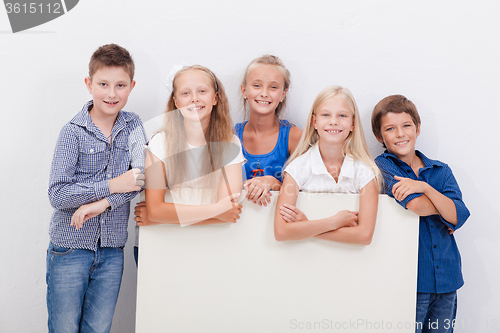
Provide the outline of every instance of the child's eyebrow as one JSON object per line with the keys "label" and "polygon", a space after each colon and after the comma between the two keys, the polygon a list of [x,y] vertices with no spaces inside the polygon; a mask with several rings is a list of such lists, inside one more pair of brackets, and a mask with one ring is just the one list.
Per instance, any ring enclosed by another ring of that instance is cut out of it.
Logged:
{"label": "child's eyebrow", "polygon": [[328,109],[321,109],[317,112],[320,113],[327,113],[331,115],[340,114],[342,114],[347,112],[349,111],[340,111],[336,112]]}

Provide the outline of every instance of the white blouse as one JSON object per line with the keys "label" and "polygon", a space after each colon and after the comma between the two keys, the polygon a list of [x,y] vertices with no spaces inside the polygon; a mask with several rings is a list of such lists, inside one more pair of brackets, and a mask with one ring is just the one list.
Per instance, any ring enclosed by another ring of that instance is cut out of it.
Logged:
{"label": "white blouse", "polygon": [[290,175],[298,185],[300,190],[305,192],[328,193],[347,193],[356,194],[372,180],[375,176],[373,170],[361,160],[353,160],[350,156],[345,156],[337,183],[327,170],[320,153],[318,144],[316,144],[305,153],[295,159],[283,170]]}

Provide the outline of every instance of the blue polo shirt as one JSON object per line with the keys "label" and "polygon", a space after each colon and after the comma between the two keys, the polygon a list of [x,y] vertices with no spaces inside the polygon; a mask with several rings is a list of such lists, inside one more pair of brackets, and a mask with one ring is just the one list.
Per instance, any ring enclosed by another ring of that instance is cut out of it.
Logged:
{"label": "blue polo shirt", "polygon": [[[456,226],[446,221],[440,215],[420,216],[419,235],[418,272],[417,291],[425,293],[445,293],[455,291],[464,284],[461,268],[461,257],[454,236],[449,234],[447,226],[455,231],[462,226],[470,215],[469,211],[462,200],[462,194],[451,170],[448,165],[439,161],[430,159],[417,150],[416,155],[423,161],[424,167],[420,169],[418,177],[407,163],[400,160],[394,155],[387,151],[374,159],[380,169],[384,178],[384,192],[393,198],[392,187],[398,182],[394,179],[395,175],[425,182],[454,202],[457,210],[457,222]],[[422,193],[415,193],[407,196],[403,201],[396,201],[405,209],[408,202],[422,195]]]}

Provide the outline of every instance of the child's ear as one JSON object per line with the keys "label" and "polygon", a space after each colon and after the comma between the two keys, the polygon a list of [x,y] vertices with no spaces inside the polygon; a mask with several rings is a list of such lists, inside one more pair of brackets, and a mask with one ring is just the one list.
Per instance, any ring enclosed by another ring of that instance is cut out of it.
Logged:
{"label": "child's ear", "polygon": [[174,102],[175,107],[178,109],[179,109],[178,105],[177,104],[176,98],[174,97],[172,97]]}
{"label": "child's ear", "polygon": [[288,89],[285,89],[282,94],[280,102],[283,102],[284,98],[285,99]]}
{"label": "child's ear", "polygon": [[316,117],[313,113],[311,120],[311,122],[314,128],[317,130],[316,119]]}
{"label": "child's ear", "polygon": [[418,137],[420,133],[420,124],[417,125],[416,133],[416,137]]}
{"label": "child's ear", "polygon": [[217,105],[218,101],[218,92],[216,92],[215,96],[214,94],[213,106]]}
{"label": "child's ear", "polygon": [[383,144],[385,144],[383,139],[382,138],[377,136],[376,134],[375,136],[377,140],[378,141]]}
{"label": "child's ear", "polygon": [[246,89],[244,84],[241,84],[240,88],[242,95],[244,99],[247,99],[246,93]]}
{"label": "child's ear", "polygon": [[137,81],[133,80],[132,81],[130,85],[130,93],[132,91],[135,86],[136,82]]}
{"label": "child's ear", "polygon": [[92,79],[90,77],[86,77],[84,81],[85,81],[85,84],[90,94],[92,94]]}

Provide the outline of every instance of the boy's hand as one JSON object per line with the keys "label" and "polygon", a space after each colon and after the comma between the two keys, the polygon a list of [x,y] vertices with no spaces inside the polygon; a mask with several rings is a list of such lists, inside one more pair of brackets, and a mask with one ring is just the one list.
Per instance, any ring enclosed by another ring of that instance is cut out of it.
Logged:
{"label": "boy's hand", "polygon": [[136,191],[140,191],[142,186],[144,185],[144,181],[145,177],[138,168],[134,168],[117,177],[110,180],[109,183],[109,188],[111,193],[123,193]]}
{"label": "boy's hand", "polygon": [[149,220],[146,208],[146,206],[145,202],[138,202],[136,205],[134,212],[135,215],[134,220],[135,220],[137,225],[140,226],[146,226],[150,225],[157,224]]}
{"label": "boy's hand", "polygon": [[403,200],[409,195],[415,193],[424,193],[429,185],[426,182],[413,180],[412,179],[398,176],[393,176],[399,182],[395,184],[392,189],[392,193],[395,199],[399,201]]}
{"label": "boy's hand", "polygon": [[288,204],[284,204],[284,205],[280,207],[280,213],[282,217],[285,222],[290,223],[301,221],[308,221],[308,219],[306,215],[300,210],[296,207],[292,205]]}
{"label": "boy's hand", "polygon": [[224,212],[214,217],[220,220],[226,222],[236,223],[239,218],[242,211],[242,205],[237,203],[237,199],[238,199],[241,193],[235,193],[223,199],[218,202],[217,205],[220,205],[223,211]]}
{"label": "boy's hand", "polygon": [[102,213],[106,208],[110,206],[109,202],[104,198],[99,201],[92,203],[84,205],[77,209],[73,215],[71,221],[71,226],[76,226],[76,230],[82,228],[84,222],[91,218],[96,216]]}
{"label": "boy's hand", "polygon": [[262,177],[257,177],[250,179],[245,182],[243,186],[246,191],[246,199],[256,204],[267,206],[271,201],[271,195],[270,191],[273,185],[271,180],[269,180],[269,177],[275,179],[274,177],[268,176],[264,176]]}

